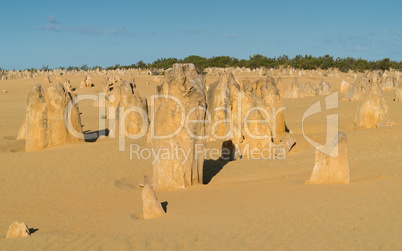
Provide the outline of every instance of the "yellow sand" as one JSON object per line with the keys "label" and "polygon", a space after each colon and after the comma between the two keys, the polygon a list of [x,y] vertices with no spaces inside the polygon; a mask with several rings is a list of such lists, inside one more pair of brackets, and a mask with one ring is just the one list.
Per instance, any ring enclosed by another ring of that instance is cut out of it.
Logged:
{"label": "yellow sand", "polygon": [[[285,115],[286,122],[297,142],[285,160],[240,160],[227,163],[220,171],[224,162],[208,160],[203,165],[210,183],[176,191],[156,191],[159,202],[167,202],[167,214],[160,218],[149,220],[142,220],[141,190],[136,186],[143,175],[153,176],[151,160],[130,160],[128,148],[126,152],[118,152],[118,139],[99,139],[95,142],[68,145],[39,152],[24,153],[25,141],[15,139],[24,119],[27,95],[34,83],[42,83],[44,88],[69,78],[77,93],[95,93],[102,90],[103,76],[92,76],[95,88],[78,89],[82,76],[62,76],[62,80],[57,80],[51,75],[52,83],[44,85],[44,77],[40,76],[33,79],[24,79],[0,81],[0,91],[7,88],[8,94],[0,94],[0,250],[27,249],[75,250],[80,249],[178,249],[242,249],[247,248],[292,249],[402,249],[402,102],[392,102],[394,91],[386,91],[385,96],[389,106],[389,117],[399,123],[391,127],[353,131],[353,121],[358,102],[340,102],[340,108],[312,116],[304,122],[309,137],[323,143],[326,127],[325,114],[339,112],[340,130],[347,133],[351,179],[349,185],[308,185],[302,184],[310,177],[314,164],[314,150],[301,135],[301,119],[305,110],[318,100],[324,101],[324,96],[283,100],[287,108]],[[84,131],[98,131],[99,113],[91,101],[80,102],[81,115]],[[9,226],[15,220],[24,221],[30,228],[39,229],[28,238],[3,239]],[[156,87],[153,76],[134,76],[141,95],[153,95]],[[342,78],[352,83],[345,73],[340,78],[330,77],[324,79],[338,91]],[[300,83],[310,81],[316,84],[320,82],[321,76],[299,78]],[[146,139],[127,141],[126,145],[137,143],[147,147]],[[294,77],[282,77],[284,91]],[[257,79],[256,74],[248,73],[235,77]],[[221,142],[211,142],[208,146],[220,146]],[[209,77],[208,84],[218,78]]]}

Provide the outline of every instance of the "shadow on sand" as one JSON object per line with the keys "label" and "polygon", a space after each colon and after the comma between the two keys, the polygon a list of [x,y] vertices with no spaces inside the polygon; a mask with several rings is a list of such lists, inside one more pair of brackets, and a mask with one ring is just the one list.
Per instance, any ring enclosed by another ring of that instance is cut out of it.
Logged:
{"label": "shadow on sand", "polygon": [[32,234],[39,230],[40,229],[34,228],[29,228],[28,230],[30,234]]}
{"label": "shadow on sand", "polygon": [[85,142],[96,142],[99,137],[102,136],[107,136],[109,135],[109,131],[108,129],[105,129],[101,130],[92,132],[88,131],[84,131],[84,134]]}
{"label": "shadow on sand", "polygon": [[229,161],[227,160],[222,160],[220,159],[216,160],[206,159],[208,160],[204,160],[203,171],[203,184],[207,184],[211,181],[214,176],[216,176]]}
{"label": "shadow on sand", "polygon": [[164,202],[162,202],[161,205],[163,209],[165,212],[166,214],[167,212],[167,208],[168,202],[166,201]]}

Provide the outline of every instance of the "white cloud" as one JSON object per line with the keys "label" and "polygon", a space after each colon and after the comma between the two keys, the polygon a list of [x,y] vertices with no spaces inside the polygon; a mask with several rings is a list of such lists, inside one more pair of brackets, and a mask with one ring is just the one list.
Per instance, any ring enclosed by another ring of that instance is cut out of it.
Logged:
{"label": "white cloud", "polygon": [[364,48],[361,46],[355,46],[354,45],[353,50],[358,51],[364,51]]}
{"label": "white cloud", "polygon": [[69,30],[80,34],[91,35],[103,35],[107,36],[116,35],[126,35],[130,36],[134,34],[133,33],[129,31],[126,27],[122,26],[118,28],[114,28],[104,29],[99,28],[88,25],[80,25],[75,28],[70,29],[68,26],[63,26],[65,25],[60,24],[60,22],[56,20],[55,16],[51,15],[47,17],[47,19],[46,24],[42,26],[35,28],[39,30],[52,31],[58,31]]}
{"label": "white cloud", "polygon": [[57,22],[55,18],[52,14],[51,16],[48,16],[46,24],[43,26],[42,26],[35,28],[39,30],[54,31],[60,31],[64,29],[65,28],[62,24],[61,26],[58,21]]}
{"label": "white cloud", "polygon": [[127,27],[121,26],[123,27],[115,28],[111,28],[107,29],[104,33],[106,35],[134,35],[125,28]]}
{"label": "white cloud", "polygon": [[227,37],[227,38],[232,39],[237,39],[239,36],[239,34],[229,34]]}
{"label": "white cloud", "polygon": [[391,30],[391,33],[398,36],[402,36],[402,32],[400,30],[396,30],[395,29]]}
{"label": "white cloud", "polygon": [[101,35],[102,33],[101,29],[95,28],[91,26],[90,26],[81,25],[77,27],[75,31],[78,33],[88,35]]}
{"label": "white cloud", "polygon": [[58,23],[60,22],[56,21],[55,17],[53,15],[50,15],[49,17],[48,15],[47,22],[50,23],[56,24],[54,23]]}

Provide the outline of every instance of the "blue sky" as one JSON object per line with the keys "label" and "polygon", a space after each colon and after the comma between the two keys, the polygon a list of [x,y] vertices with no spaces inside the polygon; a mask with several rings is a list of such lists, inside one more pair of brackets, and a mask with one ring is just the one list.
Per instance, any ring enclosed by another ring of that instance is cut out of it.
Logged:
{"label": "blue sky", "polygon": [[158,58],[169,57],[183,58],[189,55],[208,57],[226,55],[244,59],[254,54],[260,54],[270,57],[279,56],[285,54],[292,57],[298,54],[310,54],[314,56],[329,54],[335,57],[352,57],[373,60],[388,58],[398,61],[402,61],[402,1],[285,1],[205,1],[83,1],[16,1],[2,2],[0,20],[1,47],[0,54],[0,68],[7,69],[41,68],[44,64],[53,68],[65,66],[99,65],[103,67],[119,64],[128,65],[143,60],[148,63]]}

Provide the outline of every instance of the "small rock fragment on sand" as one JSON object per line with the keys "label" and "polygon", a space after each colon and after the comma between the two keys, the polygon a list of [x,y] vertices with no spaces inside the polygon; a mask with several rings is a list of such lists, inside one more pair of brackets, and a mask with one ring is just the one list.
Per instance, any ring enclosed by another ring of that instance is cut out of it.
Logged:
{"label": "small rock fragment on sand", "polygon": [[5,238],[24,237],[28,237],[30,236],[30,232],[27,225],[24,222],[20,223],[17,221],[13,222],[8,229],[7,233]]}
{"label": "small rock fragment on sand", "polygon": [[157,198],[155,193],[151,187],[147,184],[145,184],[145,185],[142,192],[143,208],[144,219],[150,219],[155,218],[164,214],[165,212],[162,207]]}

